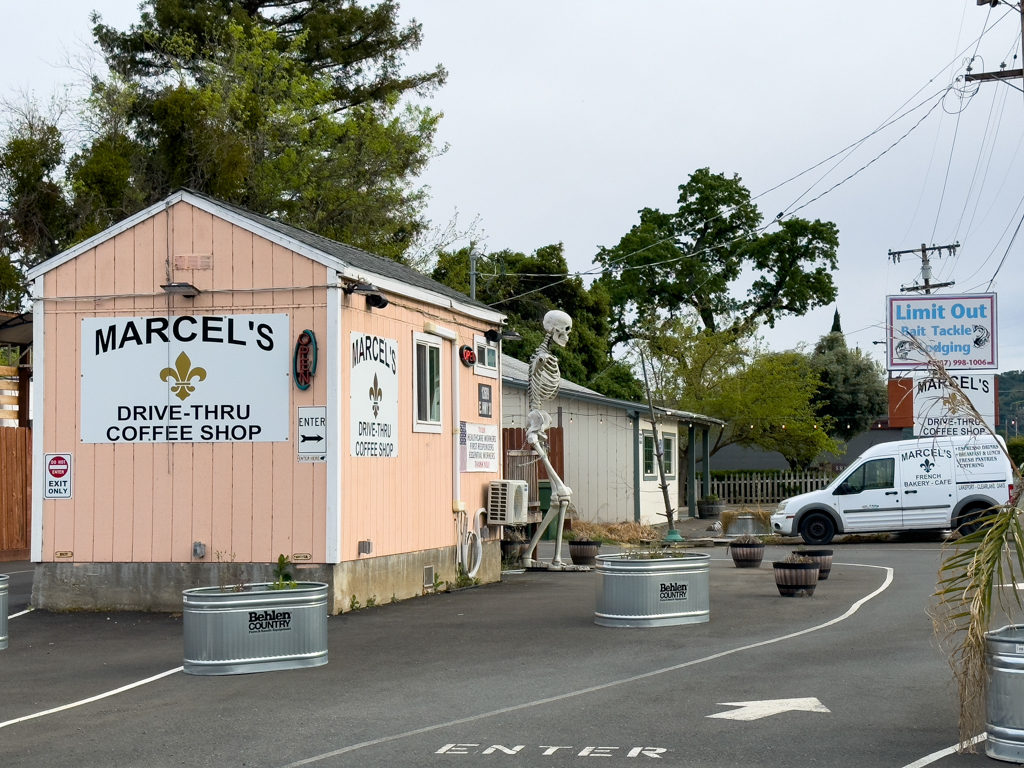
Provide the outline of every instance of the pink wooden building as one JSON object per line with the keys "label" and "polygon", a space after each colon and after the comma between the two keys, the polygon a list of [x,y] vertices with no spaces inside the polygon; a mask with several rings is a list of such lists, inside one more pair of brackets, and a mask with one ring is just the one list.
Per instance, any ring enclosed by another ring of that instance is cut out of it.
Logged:
{"label": "pink wooden building", "polygon": [[353,597],[363,604],[420,595],[434,579],[454,580],[460,527],[479,530],[484,543],[479,579],[496,580],[501,566],[496,529],[488,531],[476,511],[485,505],[487,485],[500,474],[500,356],[496,342],[503,315],[407,267],[196,193],[182,191],[38,266],[29,273],[34,304],[34,357],[32,560],[37,563],[33,602],[39,607],[179,609],[181,589],[223,581],[243,571],[250,580],[264,580],[280,554],[292,557],[300,579],[327,581],[333,587],[333,612],[347,610]]}

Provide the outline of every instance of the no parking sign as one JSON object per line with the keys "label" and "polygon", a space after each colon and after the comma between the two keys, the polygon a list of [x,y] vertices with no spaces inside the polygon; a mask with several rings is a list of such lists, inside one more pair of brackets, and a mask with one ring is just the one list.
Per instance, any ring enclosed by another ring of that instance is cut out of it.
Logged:
{"label": "no parking sign", "polygon": [[73,477],[72,466],[72,454],[44,454],[44,499],[72,499],[72,481]]}

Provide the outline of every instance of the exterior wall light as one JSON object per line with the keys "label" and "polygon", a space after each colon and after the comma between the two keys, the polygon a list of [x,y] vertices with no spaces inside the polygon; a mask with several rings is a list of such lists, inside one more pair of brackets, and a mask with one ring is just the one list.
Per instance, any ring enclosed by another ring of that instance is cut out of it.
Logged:
{"label": "exterior wall light", "polygon": [[354,293],[366,294],[366,303],[368,309],[382,309],[389,305],[389,301],[373,284],[359,282],[346,285],[343,290],[346,295],[350,295]]}
{"label": "exterior wall light", "polygon": [[188,298],[194,298],[202,292],[199,289],[187,282],[174,282],[160,286],[164,292],[170,295],[179,295]]}
{"label": "exterior wall light", "polygon": [[496,343],[500,341],[517,341],[522,340],[522,336],[514,331],[502,331],[491,329],[486,331],[484,335],[486,340],[491,343]]}

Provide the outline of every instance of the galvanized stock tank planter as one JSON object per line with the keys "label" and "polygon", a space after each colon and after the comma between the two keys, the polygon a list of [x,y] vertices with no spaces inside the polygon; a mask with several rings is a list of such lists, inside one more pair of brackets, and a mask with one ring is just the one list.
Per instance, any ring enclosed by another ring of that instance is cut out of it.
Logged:
{"label": "galvanized stock tank planter", "polygon": [[5,575],[0,575],[0,650],[8,648],[8,616],[9,594],[9,576]]}
{"label": "galvanized stock tank planter", "polygon": [[271,589],[268,583],[247,585],[242,592],[224,591],[216,586],[183,590],[184,672],[196,675],[229,675],[318,666],[328,663],[327,636],[327,584],[316,582],[298,582],[293,589]]}
{"label": "galvanized stock tank planter", "polygon": [[710,554],[685,552],[661,557],[620,555],[598,555],[596,568],[598,576],[595,623],[602,626],[615,627],[654,627],[707,622],[709,618],[709,572]]}
{"label": "galvanized stock tank planter", "polygon": [[1024,625],[1011,625],[986,633],[986,645],[985,662],[987,683],[985,752],[989,757],[1009,762],[1024,763]]}

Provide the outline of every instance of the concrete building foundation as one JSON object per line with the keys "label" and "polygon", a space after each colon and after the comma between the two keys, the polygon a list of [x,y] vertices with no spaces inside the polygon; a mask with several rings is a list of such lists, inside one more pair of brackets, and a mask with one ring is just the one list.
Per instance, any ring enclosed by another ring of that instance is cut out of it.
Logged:
{"label": "concrete building foundation", "polygon": [[[194,563],[42,563],[36,565],[33,584],[32,604],[35,608],[54,611],[105,610],[178,612],[182,610],[182,591],[189,588],[237,584],[241,575],[247,583],[273,581],[274,564]],[[434,590],[425,584],[424,569],[432,566],[437,583],[457,582],[456,551],[455,546],[379,557],[366,557],[333,565],[292,565],[292,574],[298,581],[317,581],[328,583],[329,610],[332,615],[351,610],[354,601],[364,608],[372,599],[377,604],[419,596]],[[483,559],[477,577],[481,583],[500,581],[501,557],[499,541],[483,541]]]}

